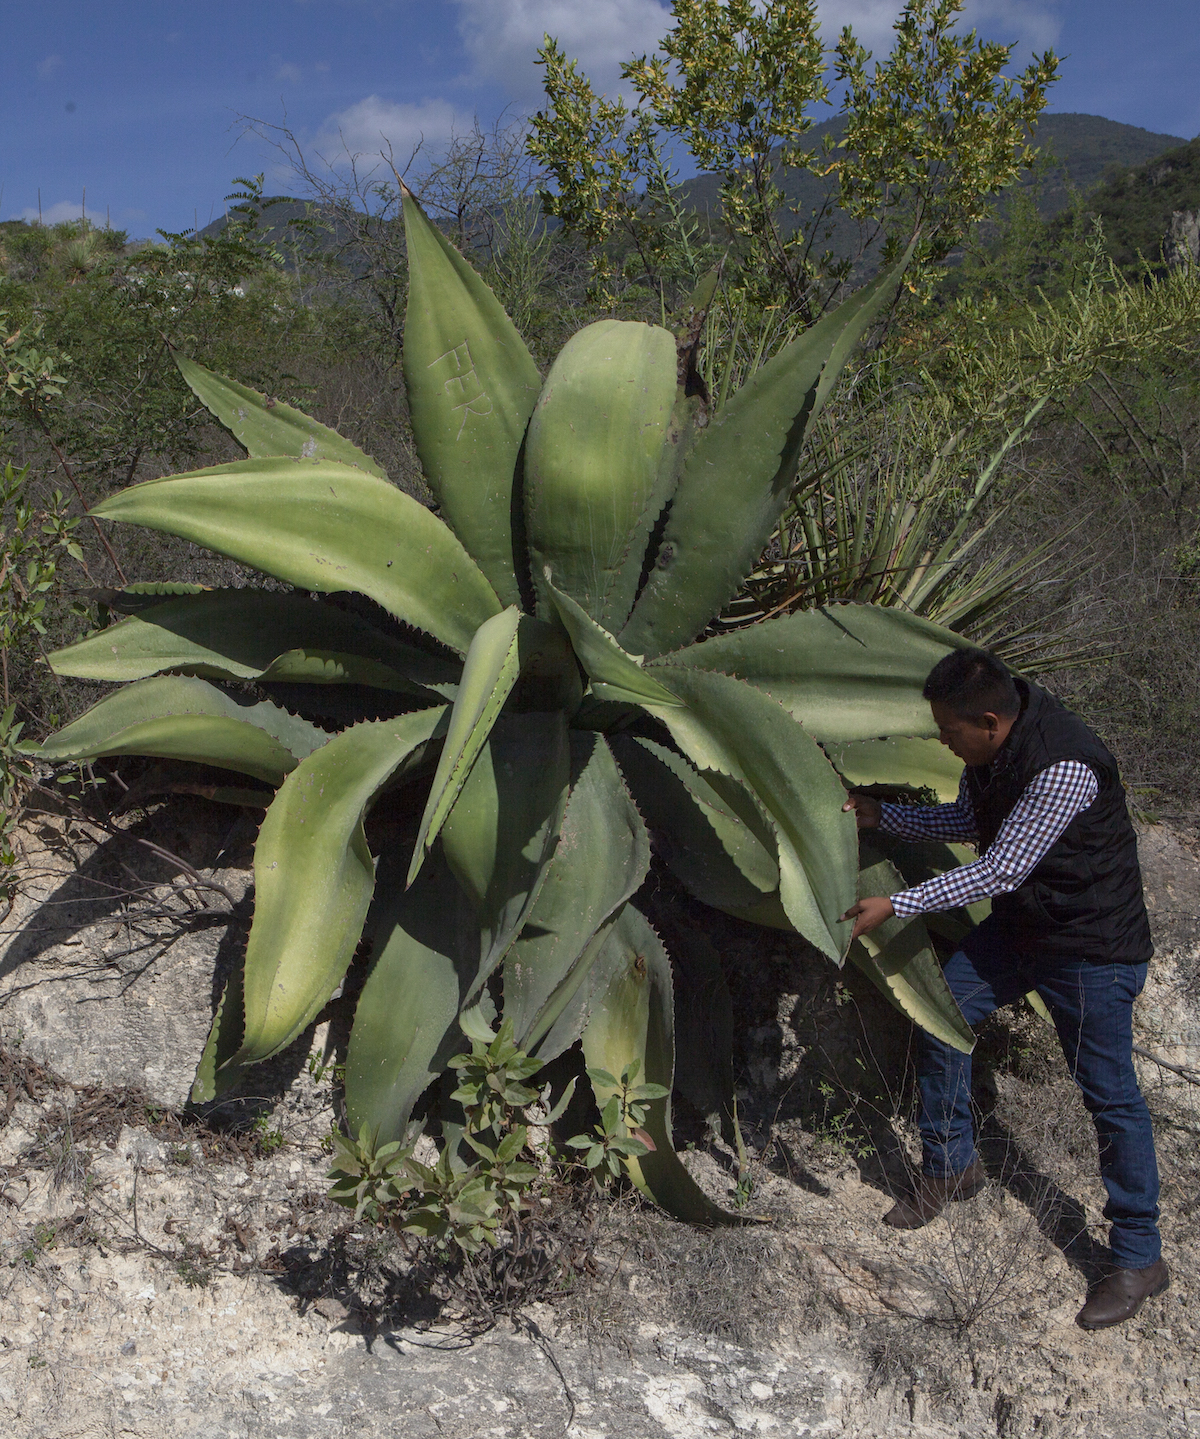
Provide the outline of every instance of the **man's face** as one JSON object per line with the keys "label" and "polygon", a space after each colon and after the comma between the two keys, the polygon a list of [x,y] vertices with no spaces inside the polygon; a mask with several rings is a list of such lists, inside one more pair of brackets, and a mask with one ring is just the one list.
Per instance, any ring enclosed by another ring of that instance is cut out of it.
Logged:
{"label": "man's face", "polygon": [[1002,717],[989,713],[975,717],[962,717],[943,702],[931,701],[932,716],[939,729],[939,740],[966,764],[972,766],[983,765],[990,762],[1010,732],[1015,717]]}

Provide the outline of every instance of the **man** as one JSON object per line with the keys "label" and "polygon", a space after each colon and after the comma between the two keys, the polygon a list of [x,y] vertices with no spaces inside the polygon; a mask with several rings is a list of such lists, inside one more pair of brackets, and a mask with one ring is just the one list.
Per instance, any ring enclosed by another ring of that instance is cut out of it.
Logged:
{"label": "man", "polygon": [[[1150,1116],[1138,1086],[1132,1058],[1132,1004],[1144,984],[1152,947],[1133,832],[1115,759],[1086,725],[1045,691],[1014,676],[991,652],[959,648],[933,667],[924,688],[941,739],[965,764],[957,801],[950,805],[904,807],[852,794],[844,808],[855,812],[858,825],[914,840],[976,840],[980,859],[890,897],[865,897],[847,911],[857,939],[889,918],[954,908],[989,896],[993,908],[945,966],[946,980],[972,1027],[996,1009],[1035,989],[1052,1015],[1068,1066],[1096,1125],[1113,1261],[1111,1272],[1090,1294],[1076,1321],[1087,1330],[1123,1323],[1170,1284],[1157,1229],[1159,1184]],[[900,1200],[884,1218],[894,1228],[915,1228],[930,1222],[950,1200],[970,1198],[987,1181],[971,1132],[971,1058],[924,1034],[919,1072],[923,1165],[911,1195]]]}

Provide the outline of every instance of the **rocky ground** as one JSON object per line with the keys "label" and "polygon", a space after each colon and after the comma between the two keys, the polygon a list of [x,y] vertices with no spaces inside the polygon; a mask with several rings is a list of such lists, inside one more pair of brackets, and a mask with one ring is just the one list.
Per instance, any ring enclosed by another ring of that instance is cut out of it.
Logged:
{"label": "rocky ground", "polygon": [[[1031,1013],[1004,1015],[981,1037],[978,1092],[991,1186],[923,1230],[898,1236],[878,1223],[912,1143],[905,1080],[908,1028],[851,975],[838,975],[785,937],[708,918],[734,994],[742,1116],[755,1155],[749,1208],[768,1222],[707,1234],[676,1224],[627,1199],[598,1201],[562,1185],[548,1193],[541,1239],[549,1273],[507,1292],[486,1274],[451,1275],[373,1230],[357,1228],[323,1196],[344,1012],[338,1005],[263,1077],[259,1092],[202,1117],[184,1111],[218,986],[245,931],[250,825],[203,802],[178,799],[113,839],[42,815],[27,834],[34,880],[3,927],[0,977],[0,1412],[13,1439],[119,1436],[469,1436],[634,1439],[730,1434],[886,1436],[1173,1436],[1200,1433],[1200,1270],[1194,1252],[1200,1118],[1200,1062],[1200,867],[1189,835],[1156,825],[1142,833],[1142,852],[1159,951],[1138,1015],[1143,1083],[1158,1123],[1166,1249],[1176,1282],[1131,1325],[1089,1337],[1072,1321],[1105,1250],[1094,1137],[1049,1033]],[[732,1156],[683,1115],[680,1135],[699,1180],[729,1203],[735,1180]]]}

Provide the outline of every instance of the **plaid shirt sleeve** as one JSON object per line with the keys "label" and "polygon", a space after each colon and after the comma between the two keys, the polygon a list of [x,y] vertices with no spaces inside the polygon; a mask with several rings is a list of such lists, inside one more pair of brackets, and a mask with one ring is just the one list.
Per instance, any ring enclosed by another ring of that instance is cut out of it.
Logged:
{"label": "plaid shirt sleeve", "polygon": [[[891,896],[895,915],[905,917],[924,912],[942,911],[1014,890],[1024,881],[1078,813],[1089,807],[1098,794],[1098,783],[1092,770],[1080,761],[1066,760],[1050,765],[1031,781],[1002,825],[993,844],[981,859],[947,872],[923,884]],[[955,809],[964,803],[965,793],[962,789],[956,805],[932,807],[934,811]]]}
{"label": "plaid shirt sleeve", "polygon": [[900,838],[914,841],[935,840],[972,840],[976,838],[976,827],[973,809],[968,794],[965,769],[956,800],[952,804],[910,806],[882,803],[879,828],[884,832]]}

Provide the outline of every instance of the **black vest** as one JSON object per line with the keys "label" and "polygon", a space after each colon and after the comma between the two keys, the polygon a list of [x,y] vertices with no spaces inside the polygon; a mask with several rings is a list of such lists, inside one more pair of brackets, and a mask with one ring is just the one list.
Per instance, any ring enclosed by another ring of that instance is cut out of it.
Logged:
{"label": "black vest", "polygon": [[1148,961],[1153,951],[1137,855],[1137,845],[1115,759],[1084,722],[1041,688],[1017,679],[1023,709],[1004,744],[990,765],[967,767],[968,786],[977,824],[981,856],[985,853],[1028,784],[1051,764],[1068,759],[1084,762],[1096,776],[1100,791],[1091,805],[1076,817],[1016,891],[992,898],[994,922],[1017,951],[1035,951],[1048,957],[1134,963]]}

